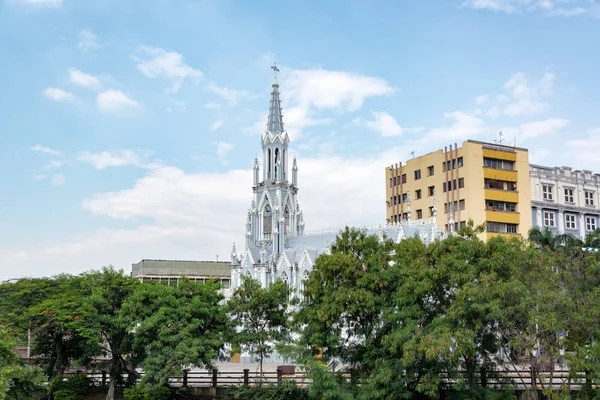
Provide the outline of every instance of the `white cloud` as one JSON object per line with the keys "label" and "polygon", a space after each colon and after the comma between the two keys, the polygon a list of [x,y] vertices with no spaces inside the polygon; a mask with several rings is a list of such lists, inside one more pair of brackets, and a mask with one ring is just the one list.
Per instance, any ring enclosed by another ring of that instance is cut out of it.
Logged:
{"label": "white cloud", "polygon": [[195,82],[197,82],[203,78],[204,74],[199,70],[193,68],[184,62],[182,54],[172,51],[166,51],[160,48],[141,47],[140,51],[151,58],[143,59],[133,55],[133,58],[137,62],[137,67],[140,72],[147,77],[152,79],[163,78],[171,81],[171,86],[170,91],[175,92],[179,90],[184,80],[188,78]]}
{"label": "white cloud", "polygon": [[139,103],[131,98],[121,91],[111,89],[102,92],[98,94],[97,99],[97,104],[98,108],[102,111],[109,112],[115,112],[127,109],[136,109],[140,107]]}
{"label": "white cloud", "polygon": [[[238,246],[238,251],[243,251],[244,218],[252,196],[252,170],[231,170],[225,173],[205,173],[189,174],[170,165],[148,170],[147,175],[139,179],[128,189],[96,194],[82,201],[82,208],[96,215],[134,223],[144,221],[132,229],[102,229],[51,243],[39,244],[34,248],[12,250],[2,255],[5,262],[13,268],[0,270],[0,275],[6,278],[15,275],[39,275],[60,272],[78,273],[85,270],[111,264],[130,272],[131,264],[143,258],[176,259],[216,259],[227,260],[234,240]],[[347,159],[334,156],[299,159],[301,194],[300,201],[305,213],[308,230],[332,227],[341,228],[347,224],[353,225],[374,224],[384,220],[384,188],[380,181],[372,177],[382,175],[384,166],[397,156],[397,149],[392,149],[390,153]],[[40,260],[52,260],[53,265],[46,264],[40,269]],[[332,172],[324,175],[324,170]]]}
{"label": "white cloud", "polygon": [[[592,6],[594,1],[580,0],[466,0],[461,4],[464,7],[502,12],[509,14],[519,14],[527,12],[541,12],[549,16],[565,16],[565,17],[585,14],[588,10],[587,6]],[[574,6],[566,6],[571,3]]]}
{"label": "white cloud", "polygon": [[559,130],[569,125],[570,121],[568,119],[558,118],[550,118],[545,120],[529,122],[524,124],[520,125],[519,129],[519,133],[517,137],[520,140],[525,140],[537,138],[555,133]]}
{"label": "white cloud", "polygon": [[77,46],[82,53],[86,53],[94,50],[100,47],[99,43],[97,41],[97,37],[91,30],[85,29],[79,33],[78,38],[78,44]]}
{"label": "white cloud", "polygon": [[104,169],[110,167],[118,167],[134,165],[135,166],[142,166],[146,165],[144,161],[144,156],[135,151],[122,149],[114,152],[103,151],[98,153],[84,152],[77,156],[77,160],[85,162],[97,169]]}
{"label": "white cloud", "polygon": [[549,150],[545,148],[537,148],[533,150],[529,149],[529,162],[532,164],[544,165],[545,164],[547,159],[551,154],[550,150]]}
{"label": "white cloud", "polygon": [[[383,79],[340,71],[334,71],[319,69],[298,70],[281,68],[282,72],[280,79],[284,112],[285,126],[291,140],[297,139],[303,128],[330,123],[332,120],[328,118],[319,118],[315,115],[324,110],[330,110],[346,112],[354,112],[359,110],[368,98],[392,94],[395,90]],[[260,118],[254,125],[244,128],[245,132],[258,134],[264,132],[266,125],[266,115],[262,112]]]}
{"label": "white cloud", "polygon": [[33,176],[33,179],[37,181],[41,181],[45,179],[46,177],[46,175],[44,174],[37,174]]}
{"label": "white cloud", "polygon": [[62,102],[72,102],[76,99],[73,94],[62,89],[58,88],[48,87],[43,92],[45,96],[55,101]]}
{"label": "white cloud", "polygon": [[217,95],[230,103],[228,104],[234,105],[238,103],[242,99],[251,97],[251,94],[247,91],[231,89],[226,87],[217,86],[214,82],[210,82],[207,87],[207,90]]}
{"label": "white cloud", "polygon": [[67,164],[68,161],[64,159],[59,159],[61,160],[52,160],[47,164],[43,167],[46,169],[52,169],[59,168],[66,164]]}
{"label": "white cloud", "polygon": [[221,107],[221,105],[217,103],[211,102],[210,102],[204,105],[205,108],[210,109],[217,109]]}
{"label": "white cloud", "polygon": [[71,68],[68,70],[69,74],[71,83],[83,87],[93,89],[98,89],[102,86],[99,79],[92,75],[85,73],[74,68]]}
{"label": "white cloud", "polygon": [[597,128],[588,130],[588,137],[576,139],[566,141],[566,149],[569,156],[580,165],[584,165],[586,169],[593,169],[597,171],[600,170],[600,159],[597,154],[600,154],[600,128]]}
{"label": "white cloud", "polygon": [[37,145],[30,147],[30,151],[38,152],[58,157],[59,157],[63,154],[61,152],[50,148],[39,145]]}
{"label": "white cloud", "polygon": [[220,120],[216,120],[211,126],[211,131],[215,131],[219,129],[219,128],[223,126],[224,122],[223,121],[219,119]]}
{"label": "white cloud", "polygon": [[55,186],[60,186],[65,184],[66,182],[66,177],[62,174],[56,174],[52,176],[51,180],[51,184]]}
{"label": "white cloud", "polygon": [[476,97],[475,101],[477,105],[481,105],[488,101],[489,100],[489,96],[487,95],[481,95]]}
{"label": "white cloud", "polygon": [[404,129],[398,124],[396,119],[388,113],[384,112],[371,112],[375,120],[366,120],[362,118],[357,118],[355,121],[365,126],[369,129],[378,133],[383,137],[400,136],[404,133]]}
{"label": "white cloud", "polygon": [[395,93],[394,89],[383,79],[340,71],[333,71],[321,69],[310,69],[308,70],[290,70],[285,72],[283,83],[286,95],[290,97],[290,102],[317,109],[339,109],[347,111],[356,111],[360,109],[367,98]]}
{"label": "white cloud", "polygon": [[554,84],[555,76],[551,73],[546,73],[537,82],[532,82],[522,73],[516,73],[510,77],[504,86],[510,96],[509,104],[505,106],[504,110],[505,114],[509,116],[538,114],[543,112],[548,108],[548,104],[543,100],[552,93]]}
{"label": "white cloud", "polygon": [[226,165],[226,157],[229,152],[234,148],[233,144],[221,141],[215,143],[216,147],[216,151],[217,155],[224,165],[225,163]]}
{"label": "white cloud", "polygon": [[486,131],[485,125],[484,121],[473,112],[465,111],[453,111],[444,113],[444,117],[452,122],[450,125],[431,129],[422,140],[426,142],[434,140],[436,141],[445,140],[464,140],[475,137]]}

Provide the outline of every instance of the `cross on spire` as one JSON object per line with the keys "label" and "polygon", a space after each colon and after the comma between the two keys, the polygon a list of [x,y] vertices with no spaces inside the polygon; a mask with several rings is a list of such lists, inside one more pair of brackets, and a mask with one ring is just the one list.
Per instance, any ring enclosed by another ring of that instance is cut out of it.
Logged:
{"label": "cross on spire", "polygon": [[274,82],[277,83],[277,72],[279,72],[279,68],[277,67],[275,61],[272,67],[271,65],[271,69],[275,70],[274,71]]}

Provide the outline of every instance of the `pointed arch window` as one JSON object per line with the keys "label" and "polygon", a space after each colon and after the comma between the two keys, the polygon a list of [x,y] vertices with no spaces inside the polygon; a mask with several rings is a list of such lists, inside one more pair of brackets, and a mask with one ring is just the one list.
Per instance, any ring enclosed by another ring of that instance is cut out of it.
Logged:
{"label": "pointed arch window", "polygon": [[289,205],[286,204],[284,210],[284,221],[285,219],[284,226],[284,231],[286,235],[289,231],[290,217]]}
{"label": "pointed arch window", "polygon": [[286,158],[287,153],[286,149],[283,149],[282,154],[282,164],[281,162],[283,174],[282,178],[283,180],[287,180],[287,176],[286,175],[287,171]]}
{"label": "pointed arch window", "polygon": [[281,276],[281,279],[284,284],[285,284],[286,288],[288,291],[289,293],[290,288],[289,277],[288,279],[287,273],[284,272]]}
{"label": "pointed arch window", "polygon": [[271,149],[268,149],[267,152],[267,160],[268,158],[267,167],[267,171],[268,175],[267,178],[270,179],[271,179],[271,166],[272,164]]}
{"label": "pointed arch window", "polygon": [[263,234],[266,239],[271,235],[273,229],[272,222],[272,212],[271,208],[269,204],[266,204],[263,211]]}
{"label": "pointed arch window", "polygon": [[275,150],[274,163],[274,179],[279,180],[278,172],[281,170],[281,166],[280,164],[281,162],[279,148],[276,148]]}

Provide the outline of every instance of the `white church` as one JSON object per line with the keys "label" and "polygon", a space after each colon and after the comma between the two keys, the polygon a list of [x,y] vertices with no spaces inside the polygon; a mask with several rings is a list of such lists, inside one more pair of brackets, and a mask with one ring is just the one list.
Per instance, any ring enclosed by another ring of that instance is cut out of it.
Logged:
{"label": "white church", "polygon": [[[260,281],[264,288],[277,279],[281,279],[299,294],[302,290],[303,282],[307,277],[319,255],[327,252],[341,229],[333,229],[310,233],[305,233],[305,222],[298,198],[298,163],[293,158],[290,177],[288,146],[290,142],[289,137],[284,127],[280,95],[280,87],[277,80],[277,67],[273,66],[275,73],[272,89],[266,131],[261,135],[262,153],[262,172],[258,159],[254,159],[253,176],[253,198],[247,214],[244,249],[239,255],[234,244],[231,256],[231,289],[235,290],[240,284],[242,275],[248,275]],[[368,234],[383,235],[399,241],[406,237],[419,236],[426,244],[447,234],[439,230],[435,221],[436,210],[432,218],[417,221],[405,220],[395,224],[383,224],[365,228]]]}

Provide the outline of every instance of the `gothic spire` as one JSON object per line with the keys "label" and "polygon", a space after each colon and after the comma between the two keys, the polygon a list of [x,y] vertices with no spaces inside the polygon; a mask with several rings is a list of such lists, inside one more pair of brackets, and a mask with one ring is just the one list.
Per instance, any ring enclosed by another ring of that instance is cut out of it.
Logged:
{"label": "gothic spire", "polygon": [[271,68],[274,70],[274,78],[273,82],[272,87],[271,97],[269,110],[267,127],[267,131],[273,134],[279,133],[283,133],[284,129],[283,127],[282,110],[280,98],[279,87],[277,80],[277,73],[279,70],[275,63]]}

